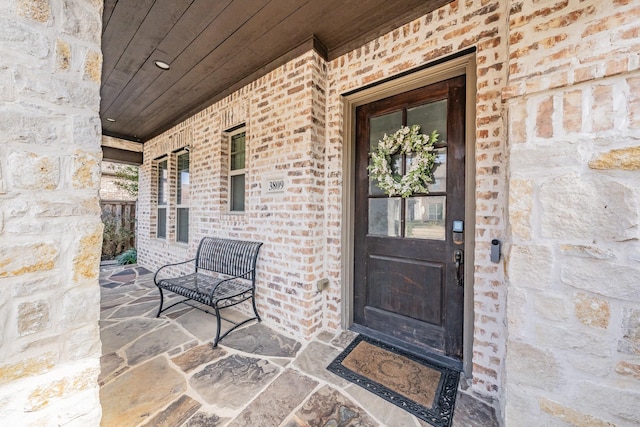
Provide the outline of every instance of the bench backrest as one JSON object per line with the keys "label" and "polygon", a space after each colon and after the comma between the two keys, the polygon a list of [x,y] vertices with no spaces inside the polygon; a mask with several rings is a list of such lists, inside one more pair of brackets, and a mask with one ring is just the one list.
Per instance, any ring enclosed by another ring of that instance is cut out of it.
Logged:
{"label": "bench backrest", "polygon": [[232,276],[237,276],[250,271],[251,273],[245,277],[251,281],[255,281],[255,267],[257,258],[262,242],[244,241],[210,237],[205,237],[200,242],[196,257],[196,271],[200,269],[206,270]]}

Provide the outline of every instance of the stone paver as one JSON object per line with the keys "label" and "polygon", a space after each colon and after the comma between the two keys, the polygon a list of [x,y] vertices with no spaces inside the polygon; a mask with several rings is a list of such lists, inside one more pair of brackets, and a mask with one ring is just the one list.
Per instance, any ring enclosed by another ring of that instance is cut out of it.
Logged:
{"label": "stone paver", "polygon": [[372,427],[380,425],[367,414],[365,410],[348,399],[336,390],[328,386],[325,386],[310,397],[300,410],[298,410],[286,426],[306,427],[310,425],[317,426],[346,427]]}
{"label": "stone paver", "polygon": [[152,302],[148,302],[138,303],[132,302],[131,304],[118,308],[110,317],[111,319],[124,318],[128,318],[138,316],[143,316],[152,311],[157,312],[158,303]]}
{"label": "stone paver", "polygon": [[121,427],[136,426],[145,421],[149,415],[159,410],[181,396],[188,389],[184,377],[170,367],[166,358],[161,356],[126,372],[119,377],[103,386],[100,393],[100,397],[103,410],[102,426],[116,426]]}
{"label": "stone paver", "polygon": [[156,356],[173,349],[176,347],[189,342],[192,338],[181,330],[175,325],[170,324],[161,328],[144,335],[134,342],[126,351],[126,357],[129,365],[135,365],[143,361]]}
{"label": "stone paver", "polygon": [[202,405],[202,404],[186,395],[182,395],[178,400],[174,402],[166,409],[157,414],[156,416],[144,425],[150,427],[168,427],[179,426],[185,423],[191,416],[195,414]]}
{"label": "stone paver", "polygon": [[351,384],[344,389],[348,394],[350,398],[360,406],[367,409],[383,426],[413,426],[413,416],[408,412],[393,404],[381,399],[374,394],[355,384]]}
{"label": "stone paver", "polygon": [[227,418],[221,418],[214,414],[208,414],[199,412],[194,416],[187,422],[186,427],[217,427],[223,425],[230,420]]}
{"label": "stone paver", "polygon": [[222,357],[228,354],[220,347],[213,348],[211,344],[204,344],[192,348],[185,352],[173,358],[172,362],[176,364],[180,369],[186,373],[190,372],[201,365]]}
{"label": "stone paver", "polygon": [[[175,318],[176,322],[178,323],[192,335],[202,341],[208,341],[212,342],[216,333],[216,324],[217,322],[215,316],[199,310],[192,309]],[[164,317],[164,313],[161,316],[162,319]],[[183,310],[179,309],[177,310],[181,311]]]}
{"label": "stone paver", "polygon": [[131,319],[126,319],[121,322],[108,326],[101,331],[102,348],[103,354],[114,352],[120,349],[125,345],[131,343],[144,334],[162,325],[167,324],[164,320],[133,318]]}
{"label": "stone paver", "polygon": [[301,344],[292,339],[283,336],[261,324],[255,324],[240,330],[239,330],[228,336],[225,340],[224,345],[244,352],[266,356],[283,357],[294,357],[301,346]]}
{"label": "stone paver", "polygon": [[228,427],[244,427],[248,426],[277,427],[283,422],[296,407],[300,405],[316,386],[318,382],[295,371],[288,369],[281,375],[242,412]]}
{"label": "stone paver", "polygon": [[250,400],[257,395],[257,392],[270,382],[280,371],[278,367],[264,359],[252,358],[240,355],[232,355],[219,361],[212,363],[193,375],[188,383],[208,403],[223,407],[236,408],[242,408]]}
{"label": "stone paver", "polygon": [[[427,423],[357,386],[324,369],[357,336],[352,331],[335,334],[322,332],[316,341],[303,344],[277,333],[263,324],[253,322],[231,333],[214,349],[211,344],[215,333],[216,317],[180,304],[155,319],[159,295],[152,281],[153,273],[139,267],[119,267],[101,268],[102,309],[100,322],[103,353],[101,360],[100,391],[103,412],[102,427],[162,426],[211,427],[275,426],[286,427],[344,426],[429,427]],[[452,426],[497,426],[492,408],[468,395],[459,392]],[[248,318],[244,313],[227,309],[222,315],[234,321]],[[223,332],[229,324],[223,320]]]}
{"label": "stone paver", "polygon": [[350,384],[348,381],[330,372],[326,368],[342,351],[319,342],[311,342],[301,353],[294,362],[294,366],[309,375],[323,380],[337,386],[344,387]]}
{"label": "stone paver", "polygon": [[99,378],[99,382],[104,382],[104,380],[108,378],[121,367],[125,363],[124,359],[115,353],[108,353],[110,354],[105,354],[100,358],[101,372]]}
{"label": "stone paver", "polygon": [[465,427],[473,424],[476,427],[490,427],[494,426],[494,417],[493,408],[483,402],[468,395],[468,394],[459,392],[456,399],[456,407],[453,418],[452,427]]}
{"label": "stone paver", "polygon": [[357,334],[351,331],[344,331],[339,334],[335,339],[331,340],[331,344],[339,348],[344,349],[356,338]]}

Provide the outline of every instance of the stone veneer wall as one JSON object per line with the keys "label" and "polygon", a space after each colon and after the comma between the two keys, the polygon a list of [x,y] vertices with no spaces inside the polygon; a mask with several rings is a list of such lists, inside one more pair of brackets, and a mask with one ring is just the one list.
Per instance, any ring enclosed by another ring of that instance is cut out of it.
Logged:
{"label": "stone veneer wall", "polygon": [[506,419],[508,426],[528,426],[534,418],[537,425],[628,426],[640,424],[640,143],[640,2],[627,0],[599,1],[562,0],[545,2],[530,0],[510,3],[510,82],[503,95],[508,109],[509,137],[509,217],[512,239],[508,262],[508,329]]}
{"label": "stone veneer wall", "polygon": [[[139,262],[150,269],[193,256],[200,237],[210,234],[265,241],[260,258],[258,280],[258,306],[266,322],[300,338],[309,338],[323,329],[338,330],[341,326],[341,267],[343,116],[341,94],[471,47],[477,47],[476,164],[477,170],[475,308],[472,390],[496,399],[501,393],[506,330],[505,311],[506,292],[502,266],[489,262],[489,243],[492,238],[505,238],[506,174],[504,159],[506,135],[500,95],[507,78],[507,38],[508,8],[500,2],[477,0],[452,3],[327,63],[314,52],[304,54],[213,105],[144,145],[145,164],[141,167],[138,224]],[[155,158],[169,154],[170,172],[174,173],[176,155],[171,153],[186,145],[191,145],[191,220],[189,245],[176,244],[171,212],[167,240],[155,239]],[[242,123],[247,125],[248,164],[246,213],[240,215],[227,214],[227,143],[222,131]],[[264,188],[264,178],[285,178],[286,192],[268,195]],[[316,293],[316,280],[329,278],[329,289]]]}
{"label": "stone veneer wall", "polygon": [[18,0],[0,2],[0,197],[0,415],[1,423],[8,426],[49,425],[98,425],[101,417],[97,378],[100,370],[99,305],[98,277],[102,229],[98,199],[101,151],[100,146],[99,93],[101,70],[100,42],[102,1],[52,0],[48,1]]}

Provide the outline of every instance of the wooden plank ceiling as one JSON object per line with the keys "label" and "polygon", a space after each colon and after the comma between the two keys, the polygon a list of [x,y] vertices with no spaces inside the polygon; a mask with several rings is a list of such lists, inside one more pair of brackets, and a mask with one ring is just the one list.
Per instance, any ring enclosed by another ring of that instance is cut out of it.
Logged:
{"label": "wooden plank ceiling", "polygon": [[[332,59],[451,1],[447,0],[141,0],[105,0],[103,16],[103,71],[101,91],[101,114],[103,134],[141,142],[148,140],[260,76],[313,47],[328,59]],[[170,64],[170,70],[164,71],[153,65],[156,59]]]}

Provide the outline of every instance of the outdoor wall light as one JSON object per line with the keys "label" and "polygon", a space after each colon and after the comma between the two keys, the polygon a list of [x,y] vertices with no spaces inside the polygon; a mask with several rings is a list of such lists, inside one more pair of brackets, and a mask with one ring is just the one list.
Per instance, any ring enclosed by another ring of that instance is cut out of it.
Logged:
{"label": "outdoor wall light", "polygon": [[163,70],[168,70],[170,69],[170,65],[163,61],[157,60],[153,62],[157,67]]}

